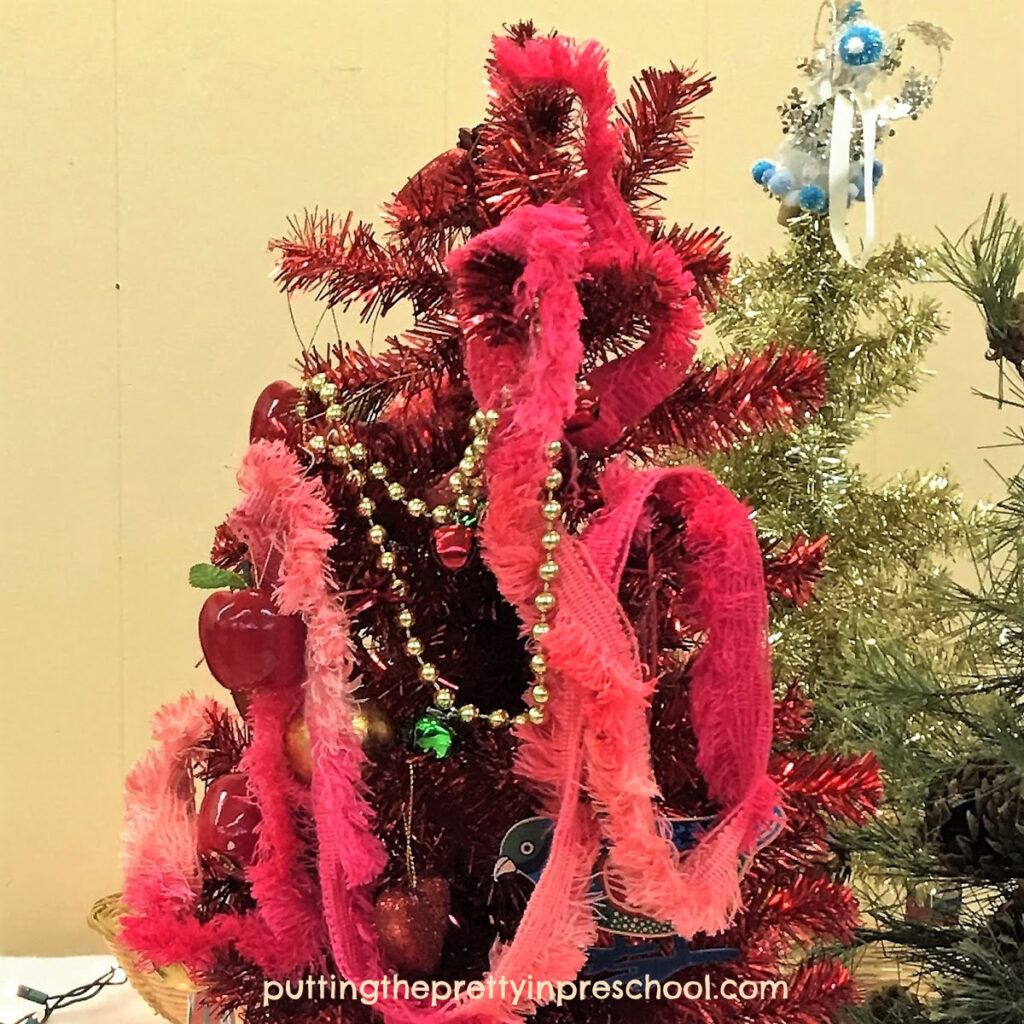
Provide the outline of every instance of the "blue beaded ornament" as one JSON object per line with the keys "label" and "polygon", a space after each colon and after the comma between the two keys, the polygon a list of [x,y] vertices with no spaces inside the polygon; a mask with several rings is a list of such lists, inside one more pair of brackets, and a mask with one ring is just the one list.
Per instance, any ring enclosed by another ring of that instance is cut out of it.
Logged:
{"label": "blue beaded ornament", "polygon": [[885,47],[883,33],[871,24],[858,24],[850,27],[843,32],[838,45],[838,53],[842,62],[851,67],[865,67],[878,62],[884,54]]}

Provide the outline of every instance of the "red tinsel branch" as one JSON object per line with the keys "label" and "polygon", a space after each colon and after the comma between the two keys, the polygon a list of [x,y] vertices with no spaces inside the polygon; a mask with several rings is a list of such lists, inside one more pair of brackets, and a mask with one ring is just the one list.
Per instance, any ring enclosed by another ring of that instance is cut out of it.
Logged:
{"label": "red tinsel branch", "polygon": [[617,110],[625,129],[622,140],[624,161],[617,175],[619,189],[627,201],[645,208],[663,198],[655,190],[663,184],[663,176],[686,165],[692,157],[693,148],[685,132],[699,116],[692,112],[693,105],[711,92],[713,79],[709,76],[697,77],[694,69],[681,69],[673,65],[667,70],[648,68],[632,81],[629,99]]}
{"label": "red tinsel branch", "polygon": [[791,683],[783,697],[776,701],[774,723],[774,738],[777,747],[799,743],[809,736],[813,703],[807,698],[799,684]]}
{"label": "red tinsel branch", "polygon": [[787,549],[777,554],[766,553],[764,566],[766,586],[770,592],[790,600],[800,608],[807,607],[814,595],[815,587],[823,575],[828,536],[824,535],[812,541],[801,533],[795,537]]}
{"label": "red tinsel branch", "polygon": [[870,818],[880,803],[883,795],[879,764],[874,753],[869,752],[857,757],[835,754],[774,754],[771,770],[772,775],[780,780],[788,799],[811,803],[817,812],[836,819],[845,819],[860,825]]}
{"label": "red tinsel branch", "polygon": [[763,912],[759,907],[756,912],[765,914],[770,928],[790,946],[831,938],[844,944],[852,941],[859,910],[856,899],[851,889],[844,884],[826,878],[807,875],[789,877],[762,897]]}
{"label": "red tinsel branch", "polygon": [[654,240],[663,239],[674,249],[684,269],[689,271],[694,277],[696,293],[704,305],[715,309],[718,295],[722,288],[730,265],[730,256],[725,250],[727,239],[719,228],[696,228],[692,225],[683,227],[675,223],[666,230],[659,223],[652,234]]}
{"label": "red tinsel branch", "polygon": [[334,402],[345,408],[347,421],[370,421],[394,400],[401,397],[407,398],[427,390],[439,391],[444,381],[461,380],[462,368],[459,353],[459,331],[451,315],[439,315],[425,319],[400,337],[388,337],[379,354],[371,354],[359,343],[339,344],[333,350],[333,360],[323,356],[314,349],[306,350],[301,361],[304,376],[309,377],[322,372],[339,389]]}
{"label": "red tinsel branch", "polygon": [[788,1024],[816,1024],[836,1020],[841,1009],[858,999],[858,991],[848,968],[836,960],[821,960],[800,966],[787,980],[787,992],[774,998],[746,1005],[739,1015],[725,1018],[734,1021],[784,1021]]}
{"label": "red tinsel branch", "polygon": [[825,371],[821,358],[811,351],[770,347],[758,355],[744,354],[725,363],[708,367],[696,363],[687,379],[627,440],[630,445],[677,445],[697,454],[728,448],[751,435],[770,429],[789,430],[816,413],[825,400]]}
{"label": "red tinsel branch", "polygon": [[424,251],[416,245],[392,248],[376,239],[372,226],[359,221],[353,228],[351,213],[340,224],[331,213],[308,212],[303,219],[290,221],[291,235],[270,241],[268,249],[279,253],[274,279],[285,292],[309,292],[330,306],[362,301],[361,315],[366,320],[376,312],[385,313],[403,298],[410,298],[418,310],[428,308],[444,300],[448,292],[442,263],[447,254],[447,244],[442,240],[438,251]]}

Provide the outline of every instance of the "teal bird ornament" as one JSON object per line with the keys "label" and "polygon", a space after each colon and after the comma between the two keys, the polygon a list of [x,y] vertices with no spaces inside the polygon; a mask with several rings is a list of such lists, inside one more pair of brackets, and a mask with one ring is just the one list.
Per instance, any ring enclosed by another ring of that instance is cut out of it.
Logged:
{"label": "teal bird ornament", "polygon": [[[586,976],[603,975],[612,980],[626,980],[641,976],[662,982],[688,966],[734,960],[739,950],[727,947],[692,950],[687,940],[675,933],[671,924],[637,913],[626,906],[616,897],[615,886],[607,870],[608,852],[606,847],[597,857],[589,892],[598,929],[610,938],[612,944],[592,947],[582,973]],[[546,864],[550,852],[554,823],[549,817],[532,817],[516,822],[504,835],[493,870],[494,881],[512,874],[521,874],[536,885]],[[669,819],[675,848],[682,851],[692,848],[715,823],[715,817]],[[781,830],[784,817],[782,809],[776,809],[772,825],[758,839],[757,850],[770,843]],[[672,939],[671,949],[667,954],[663,942],[641,940],[665,940]]]}

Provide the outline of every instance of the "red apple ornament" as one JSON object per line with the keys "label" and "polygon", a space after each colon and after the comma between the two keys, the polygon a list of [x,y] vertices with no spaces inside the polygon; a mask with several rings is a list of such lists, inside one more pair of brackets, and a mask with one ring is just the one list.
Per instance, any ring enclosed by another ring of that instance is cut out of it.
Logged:
{"label": "red apple ornament", "polygon": [[302,439],[301,424],[295,413],[295,406],[300,402],[300,393],[297,388],[285,381],[275,381],[265,387],[255,402],[251,417],[249,435],[250,443],[262,440],[272,441],[279,440],[283,441],[290,447],[298,447]]}
{"label": "red apple ornament", "polygon": [[375,901],[374,916],[382,950],[393,969],[414,974],[430,974],[440,962],[444,940],[447,931],[450,905],[450,889],[445,879],[438,877],[419,878],[416,888],[406,885],[395,885],[382,890]]}
{"label": "red apple ornament", "polygon": [[205,602],[199,616],[199,638],[208,667],[215,678],[229,690],[267,690],[298,686],[305,677],[305,626],[300,616],[279,614],[270,595],[261,589],[212,592]]}
{"label": "red apple ornament", "polygon": [[261,816],[259,808],[248,791],[246,774],[230,773],[216,779],[209,784],[199,810],[197,822],[197,848],[212,875],[221,878],[233,877],[243,880],[245,870],[253,861]]}
{"label": "red apple ornament", "polygon": [[589,385],[582,385],[577,390],[577,397],[575,410],[573,414],[565,423],[565,433],[570,436],[583,431],[593,426],[597,421],[600,414],[600,400],[598,396]]}
{"label": "red apple ornament", "polygon": [[457,572],[466,565],[473,551],[474,538],[472,529],[461,524],[449,524],[436,528],[433,532],[433,543],[439,561],[448,571]]}

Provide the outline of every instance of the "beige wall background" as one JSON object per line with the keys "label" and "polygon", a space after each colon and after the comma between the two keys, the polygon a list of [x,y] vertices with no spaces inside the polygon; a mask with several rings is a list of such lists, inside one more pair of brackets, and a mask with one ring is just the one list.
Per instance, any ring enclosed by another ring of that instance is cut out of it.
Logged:
{"label": "beige wall background", "polygon": [[[795,59],[808,51],[817,0],[768,5],[745,0],[590,2],[583,0],[393,0],[389,4],[308,0],[285,5],[224,0],[5,0],[0,4],[2,155],[2,469],[0,605],[0,953],[59,954],[93,948],[82,918],[93,899],[118,887],[117,843],[123,774],[146,745],[151,710],[186,688],[208,689],[194,629],[200,598],[185,585],[186,567],[207,552],[212,528],[234,500],[233,467],[243,451],[251,402],[265,382],[288,374],[298,348],[285,303],[268,280],[267,237],[281,232],[287,215],[315,206],[373,214],[388,193],[478,117],[484,101],[482,68],[490,35],[504,22],[532,16],[541,27],[604,40],[619,91],[642,66],[693,62],[719,76],[715,94],[704,106],[696,161],[670,185],[670,217],[725,225],[735,251],[758,255],[782,241],[773,206],[749,180],[748,167],[777,144],[776,106],[796,80]],[[926,16],[944,24],[957,38],[935,108],[889,143],[881,213],[882,230],[934,239],[933,224],[957,231],[978,213],[989,191],[1016,190],[1024,149],[1017,108],[1024,9],[1016,0],[874,0],[869,12],[886,26]],[[970,387],[993,388],[996,371],[982,360],[983,332],[970,307],[947,290],[951,330],[928,361],[936,376],[862,447],[865,461],[875,472],[948,464],[973,499],[998,489],[977,447],[998,440],[1006,415],[970,396]],[[312,309],[298,309],[303,331],[312,325]]]}

